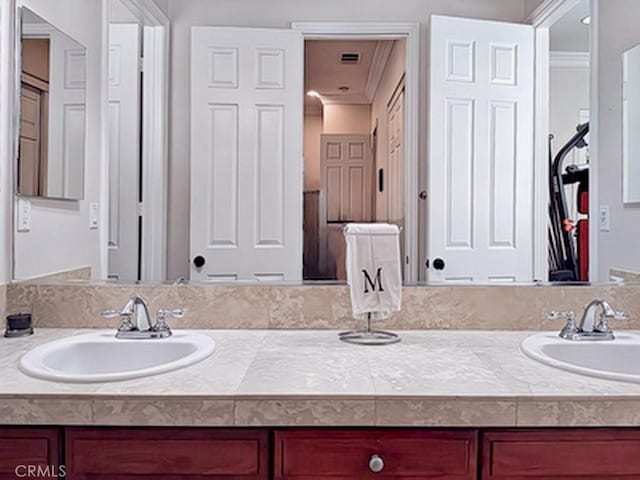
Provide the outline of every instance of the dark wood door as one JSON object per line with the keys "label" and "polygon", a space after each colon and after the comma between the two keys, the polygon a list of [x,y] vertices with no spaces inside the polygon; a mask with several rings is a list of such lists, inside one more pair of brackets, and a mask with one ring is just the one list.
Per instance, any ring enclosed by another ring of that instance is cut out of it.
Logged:
{"label": "dark wood door", "polygon": [[482,436],[482,475],[485,480],[640,480],[640,431],[620,429],[567,429],[485,431]]}
{"label": "dark wood door", "polygon": [[162,428],[154,429],[96,429],[72,428],[66,430],[66,466],[68,480],[138,480],[146,478],[160,480],[217,479],[234,480],[267,479],[269,474],[268,443],[268,432],[264,430],[235,429],[231,430],[211,429]]}
{"label": "dark wood door", "polygon": [[352,430],[314,430],[277,430],[274,436],[275,440],[274,479],[279,480],[416,479],[443,480],[472,480],[477,478],[477,430],[451,431],[394,429]]}
{"label": "dark wood door", "polygon": [[15,480],[19,478],[38,478],[45,479],[60,478],[60,467],[60,432],[56,429],[46,429],[21,427],[19,428],[0,428],[0,480]]}

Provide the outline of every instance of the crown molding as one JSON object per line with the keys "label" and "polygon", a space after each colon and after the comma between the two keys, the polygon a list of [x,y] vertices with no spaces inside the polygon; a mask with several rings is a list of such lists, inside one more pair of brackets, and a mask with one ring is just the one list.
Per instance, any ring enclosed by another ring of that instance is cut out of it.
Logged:
{"label": "crown molding", "polygon": [[578,52],[556,51],[550,51],[550,68],[589,68],[590,64],[590,52]]}
{"label": "crown molding", "polygon": [[392,41],[377,41],[369,71],[365,88],[365,95],[369,100],[370,103],[372,103],[383,75],[394,44]]}
{"label": "crown molding", "polygon": [[542,26],[549,26],[560,18],[578,4],[581,0],[544,0],[527,18],[525,22],[537,27]]}
{"label": "crown molding", "polygon": [[30,37],[44,37],[48,38],[54,33],[58,31],[55,27],[47,23],[22,23],[22,32],[23,36]]}

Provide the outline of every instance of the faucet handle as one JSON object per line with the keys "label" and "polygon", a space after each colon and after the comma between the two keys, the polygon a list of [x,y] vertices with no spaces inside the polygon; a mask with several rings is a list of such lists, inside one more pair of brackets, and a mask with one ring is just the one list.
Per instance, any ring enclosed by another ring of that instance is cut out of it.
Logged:
{"label": "faucet handle", "polygon": [[128,331],[133,329],[133,325],[131,321],[131,314],[124,311],[111,310],[107,310],[102,312],[102,317],[106,319],[111,319],[121,317],[121,323],[119,327],[118,326],[118,331]]}
{"label": "faucet handle", "polygon": [[572,311],[552,311],[547,313],[547,319],[554,320],[562,319],[566,319],[569,322],[574,322],[576,321],[576,317],[574,312]]}
{"label": "faucet handle", "polygon": [[183,318],[185,313],[183,309],[160,309],[157,313],[156,323],[153,329],[158,332],[165,332],[169,335],[171,335],[171,329],[167,323],[166,320],[169,316],[173,318],[179,319]]}
{"label": "faucet handle", "polygon": [[552,311],[547,314],[547,318],[552,320],[561,319],[566,319],[566,323],[561,330],[559,336],[564,339],[571,339],[577,334],[579,330],[576,323],[576,317],[574,311],[566,311],[562,312]]}
{"label": "faucet handle", "polygon": [[622,311],[615,311],[614,314],[613,319],[616,320],[628,320],[630,319],[630,315],[626,312]]}
{"label": "faucet handle", "polygon": [[185,312],[183,309],[160,309],[157,314],[158,319],[162,318],[163,320],[170,316],[170,317],[178,319],[184,318]]}

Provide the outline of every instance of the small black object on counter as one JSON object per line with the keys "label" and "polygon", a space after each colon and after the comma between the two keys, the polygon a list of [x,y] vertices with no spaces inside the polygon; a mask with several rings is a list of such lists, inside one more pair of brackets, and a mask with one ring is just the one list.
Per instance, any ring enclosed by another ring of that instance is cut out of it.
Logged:
{"label": "small black object on counter", "polygon": [[32,317],[31,313],[19,313],[6,316],[6,328],[4,336],[9,338],[20,337],[33,334]]}

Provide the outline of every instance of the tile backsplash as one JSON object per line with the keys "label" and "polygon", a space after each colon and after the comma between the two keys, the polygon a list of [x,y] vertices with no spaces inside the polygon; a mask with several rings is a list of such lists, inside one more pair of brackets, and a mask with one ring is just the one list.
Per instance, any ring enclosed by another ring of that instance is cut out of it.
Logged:
{"label": "tile backsplash", "polygon": [[[106,320],[100,316],[105,309],[120,309],[132,295],[137,294],[149,302],[151,312],[164,308],[186,308],[185,318],[171,321],[173,328],[226,329],[348,329],[358,326],[352,318],[348,287],[337,285],[266,286],[169,285],[149,286],[98,284],[75,284],[16,283],[6,286],[7,313],[32,312],[36,327],[117,328],[117,320]],[[527,286],[476,287],[470,286],[406,286],[403,291],[403,310],[384,323],[385,329],[543,330],[560,330],[560,322],[545,319],[549,310],[573,310],[580,313],[585,304],[596,297],[609,300],[616,309],[627,311],[632,318],[616,328],[640,329],[640,286],[565,287]]]}

